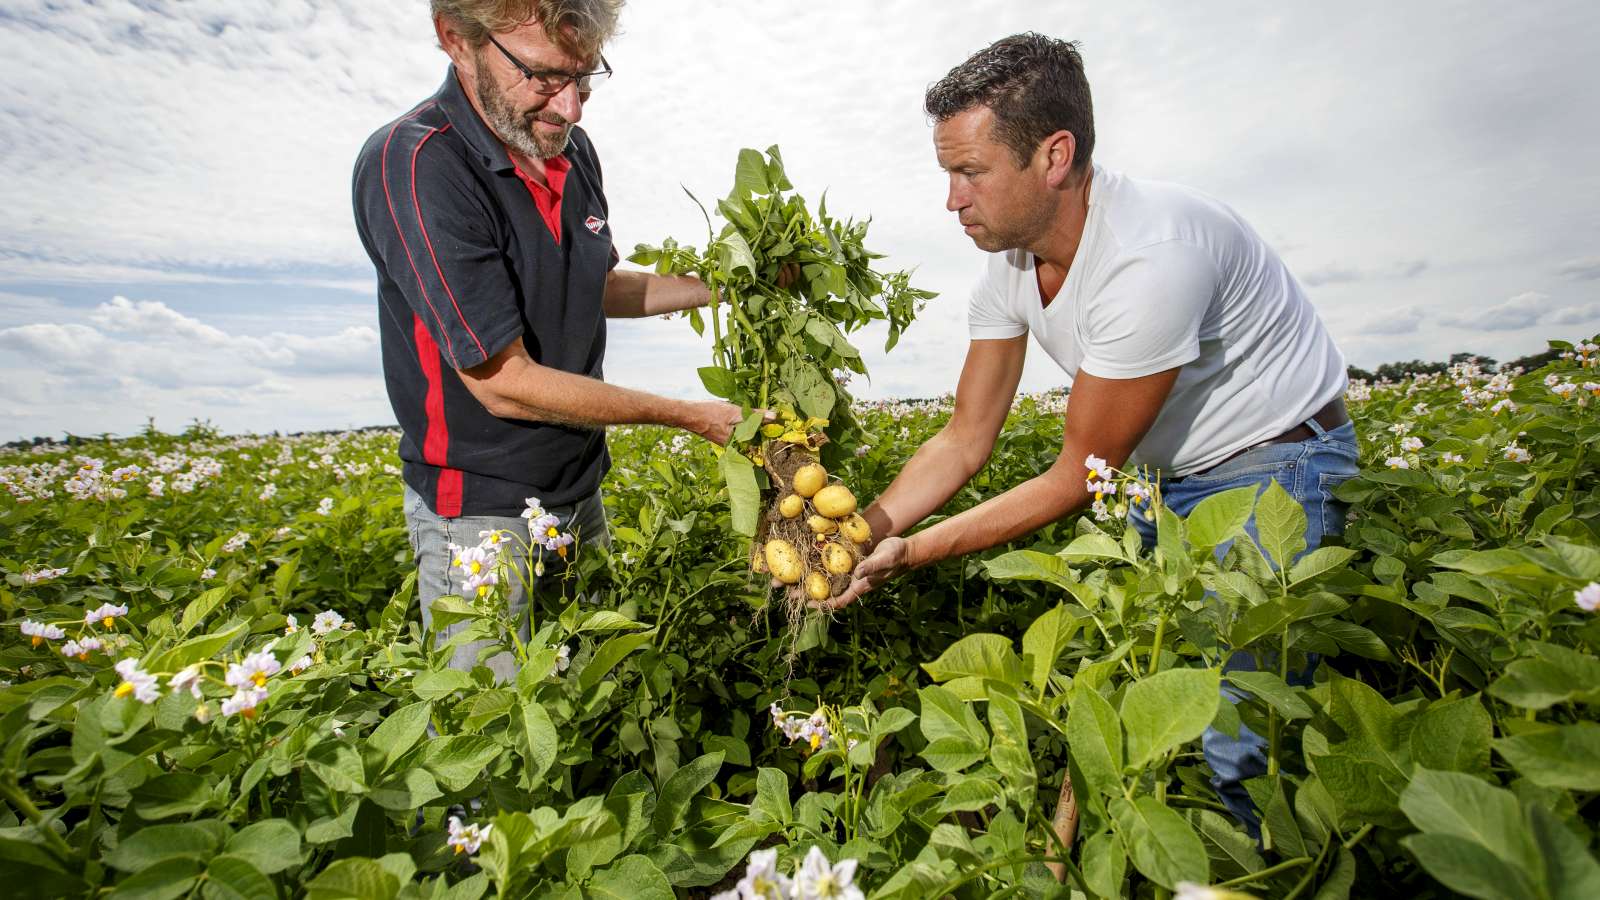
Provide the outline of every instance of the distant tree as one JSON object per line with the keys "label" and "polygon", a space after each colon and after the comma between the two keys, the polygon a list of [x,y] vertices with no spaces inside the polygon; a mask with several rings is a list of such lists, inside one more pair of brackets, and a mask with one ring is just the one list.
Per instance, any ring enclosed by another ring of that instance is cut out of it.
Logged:
{"label": "distant tree", "polygon": [[1400,380],[1413,375],[1443,373],[1448,368],[1446,363],[1436,361],[1432,362],[1417,359],[1409,361],[1386,363],[1378,367],[1374,374],[1379,380]]}
{"label": "distant tree", "polygon": [[1462,352],[1451,354],[1448,364],[1453,365],[1474,360],[1486,371],[1492,372],[1496,370],[1497,362],[1494,358],[1481,354]]}
{"label": "distant tree", "polygon": [[1370,382],[1375,380],[1375,376],[1372,372],[1353,365],[1347,366],[1347,375],[1350,381],[1362,380]]}
{"label": "distant tree", "polygon": [[1503,367],[1507,369],[1514,368],[1520,368],[1527,372],[1532,372],[1558,359],[1559,351],[1553,349],[1508,361]]}

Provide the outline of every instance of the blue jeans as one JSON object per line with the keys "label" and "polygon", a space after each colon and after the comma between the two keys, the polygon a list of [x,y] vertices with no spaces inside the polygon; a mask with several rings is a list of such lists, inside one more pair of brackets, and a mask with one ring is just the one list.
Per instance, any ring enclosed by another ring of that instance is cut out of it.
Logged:
{"label": "blue jeans", "polygon": [[[1307,515],[1306,551],[1317,548],[1324,536],[1343,534],[1347,505],[1333,498],[1333,489],[1358,473],[1360,465],[1354,424],[1347,423],[1328,432],[1314,422],[1306,422],[1317,435],[1301,442],[1265,445],[1249,451],[1202,474],[1179,479],[1163,479],[1161,485],[1163,503],[1179,516],[1187,516],[1200,501],[1215,493],[1252,484],[1264,490],[1274,479],[1302,506]],[[1204,755],[1214,774],[1211,780],[1222,802],[1253,836],[1259,838],[1260,816],[1242,782],[1266,773],[1267,740],[1243,724],[1237,739],[1210,727],[1202,737]],[[1223,671],[1255,671],[1258,662],[1252,654],[1240,651],[1229,655]],[[1156,544],[1155,526],[1139,517],[1130,517],[1148,549]],[[1288,682],[1295,685],[1310,685],[1317,661],[1314,657],[1303,671],[1291,671]],[[1222,695],[1236,704],[1244,695],[1225,684]],[[1260,541],[1253,516],[1246,526],[1251,538]],[[1229,543],[1216,548],[1218,560],[1226,553]]]}

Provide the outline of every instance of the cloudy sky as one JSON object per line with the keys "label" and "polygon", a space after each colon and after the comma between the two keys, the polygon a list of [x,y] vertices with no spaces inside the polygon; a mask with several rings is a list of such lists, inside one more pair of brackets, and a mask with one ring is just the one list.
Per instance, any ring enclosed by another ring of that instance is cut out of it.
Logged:
{"label": "cloudy sky", "polygon": [[[1541,349],[1545,338],[1600,332],[1600,82],[1591,69],[1600,13],[1590,2],[1091,3],[634,0],[608,53],[618,76],[589,102],[583,121],[604,160],[614,228],[622,250],[669,235],[699,242],[704,226],[679,185],[707,198],[726,192],[739,147],[780,144],[797,188],[813,200],[827,189],[830,211],[874,219],[870,243],[941,294],[893,354],[868,353],[875,378],[864,396],[924,396],[953,389],[965,340],[965,294],[983,262],[949,215],[920,100],[926,86],[987,41],[1030,28],[1081,41],[1096,101],[1099,163],[1133,174],[1190,184],[1233,204],[1288,259],[1352,362],[1363,365],[1470,350],[1505,358]],[[138,430],[150,418],[169,431],[203,418],[229,431],[294,430],[392,423],[379,374],[373,277],[351,224],[350,163],[367,134],[436,90],[446,71],[421,0],[6,0],[0,25],[0,438]],[[700,394],[693,369],[709,357],[682,320],[616,323],[607,368],[611,381],[687,397]],[[1023,386],[1044,389],[1061,379],[1035,347]],[[881,334],[857,342],[881,350]]]}

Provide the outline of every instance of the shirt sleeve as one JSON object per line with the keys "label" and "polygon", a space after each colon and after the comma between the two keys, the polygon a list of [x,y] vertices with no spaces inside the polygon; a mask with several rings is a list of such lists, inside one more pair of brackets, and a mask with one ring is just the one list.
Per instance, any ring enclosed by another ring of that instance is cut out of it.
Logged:
{"label": "shirt sleeve", "polygon": [[1085,310],[1085,344],[1081,370],[1098,377],[1117,379],[1137,378],[1180,367],[1200,357],[1199,337],[1201,325],[1219,286],[1219,274],[1214,263],[1202,249],[1186,242],[1168,241],[1137,250],[1122,261]]}
{"label": "shirt sleeve", "polygon": [[522,336],[519,292],[496,234],[495,217],[483,188],[460,169],[460,163],[448,150],[424,141],[408,154],[401,146],[388,153],[361,186],[362,202],[374,255],[455,369],[466,369],[483,363]]}
{"label": "shirt sleeve", "polygon": [[[995,277],[993,259],[972,288],[968,311],[969,337],[974,340],[1009,339],[1027,333],[1027,322],[1018,319],[1005,299]],[[1003,255],[996,255],[997,259],[1003,259]]]}

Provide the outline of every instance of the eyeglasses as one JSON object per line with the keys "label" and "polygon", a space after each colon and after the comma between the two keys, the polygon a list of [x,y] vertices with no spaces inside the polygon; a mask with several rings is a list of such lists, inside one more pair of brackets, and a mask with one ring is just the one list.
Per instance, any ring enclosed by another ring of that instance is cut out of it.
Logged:
{"label": "eyeglasses", "polygon": [[552,96],[559,93],[569,84],[576,83],[579,96],[585,99],[597,85],[603,84],[614,72],[602,54],[600,58],[601,69],[593,72],[570,72],[553,69],[534,69],[521,61],[490,35],[489,40],[519,71],[536,93],[545,96]]}

